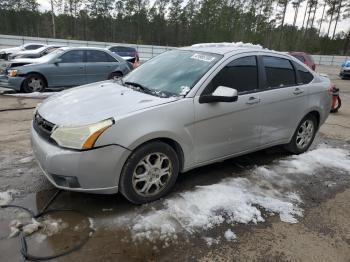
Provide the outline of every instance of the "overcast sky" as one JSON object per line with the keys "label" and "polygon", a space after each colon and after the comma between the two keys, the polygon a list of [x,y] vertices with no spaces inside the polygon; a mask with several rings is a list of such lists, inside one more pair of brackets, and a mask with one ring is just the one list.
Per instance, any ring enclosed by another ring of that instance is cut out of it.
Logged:
{"label": "overcast sky", "polygon": [[[350,18],[349,18],[338,23],[337,30],[337,32],[343,31],[347,32],[350,28]],[[306,1],[300,6],[297,20],[297,24],[300,28],[301,27],[306,6]],[[294,10],[291,4],[287,7],[286,19],[285,22],[291,24],[293,23],[294,15]],[[50,0],[38,0],[38,1],[41,6],[41,10],[49,10],[50,8]],[[319,26],[316,24],[316,20],[320,19],[322,15],[323,8],[321,6],[317,9],[315,21],[315,26]],[[323,25],[321,31],[326,32],[327,32],[328,27],[328,23],[323,23]],[[331,33],[333,32],[334,26],[335,24],[334,21],[331,27]]]}

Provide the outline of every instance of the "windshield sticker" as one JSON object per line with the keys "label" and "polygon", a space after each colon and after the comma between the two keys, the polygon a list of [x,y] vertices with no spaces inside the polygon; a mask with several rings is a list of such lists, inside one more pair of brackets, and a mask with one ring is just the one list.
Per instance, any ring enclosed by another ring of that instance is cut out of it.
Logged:
{"label": "windshield sticker", "polygon": [[188,95],[186,94],[190,91],[190,87],[186,86],[182,86],[180,87],[181,89],[180,95],[183,96]]}
{"label": "windshield sticker", "polygon": [[216,59],[214,58],[216,57],[201,54],[197,54],[197,53],[193,55],[192,54],[191,58],[194,59],[207,62],[211,62]]}

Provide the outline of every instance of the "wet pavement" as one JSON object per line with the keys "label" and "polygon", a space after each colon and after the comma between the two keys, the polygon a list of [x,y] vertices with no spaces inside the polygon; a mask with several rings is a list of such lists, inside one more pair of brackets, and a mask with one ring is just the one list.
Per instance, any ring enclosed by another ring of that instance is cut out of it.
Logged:
{"label": "wet pavement", "polygon": [[[68,212],[56,212],[37,220],[59,221],[57,231],[51,233],[42,229],[28,237],[28,248],[33,255],[49,255],[68,249],[88,237],[89,241],[78,251],[53,261],[247,261],[350,261],[350,154],[349,132],[345,129],[335,130],[326,126],[316,138],[309,152],[301,156],[290,156],[283,149],[276,147],[193,170],[180,176],[173,191],[167,198],[142,206],[133,206],[120,195],[95,195],[63,191],[49,208],[56,209],[72,209],[82,211],[85,215]],[[32,109],[0,112],[0,192],[12,191],[13,204],[23,205],[36,212],[42,209],[56,190],[45,179],[32,156],[28,130],[33,113]],[[23,211],[14,209],[0,209],[0,261],[21,261],[19,238],[7,238],[10,232],[9,225],[13,219],[28,219]],[[0,96],[0,109],[34,107],[41,99]],[[332,116],[330,122],[337,123],[337,119]],[[346,113],[335,117],[345,119]],[[341,125],[346,126],[347,122],[342,120]],[[89,238],[92,227],[95,231]]]}

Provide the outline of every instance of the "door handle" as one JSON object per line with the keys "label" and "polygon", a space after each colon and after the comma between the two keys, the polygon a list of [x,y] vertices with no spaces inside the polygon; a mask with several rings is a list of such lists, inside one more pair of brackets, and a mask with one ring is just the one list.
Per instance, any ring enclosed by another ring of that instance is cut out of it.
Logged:
{"label": "door handle", "polygon": [[249,97],[248,101],[245,103],[249,105],[255,104],[260,102],[260,98],[256,97]]}
{"label": "door handle", "polygon": [[305,91],[299,88],[295,88],[293,92],[294,95],[298,95],[303,93]]}

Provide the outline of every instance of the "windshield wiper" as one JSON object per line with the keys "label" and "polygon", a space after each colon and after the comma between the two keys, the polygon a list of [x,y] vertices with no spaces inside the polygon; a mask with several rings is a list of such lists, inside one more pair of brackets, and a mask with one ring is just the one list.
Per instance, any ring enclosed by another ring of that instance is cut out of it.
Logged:
{"label": "windshield wiper", "polygon": [[123,84],[130,85],[136,87],[146,93],[153,94],[154,94],[154,91],[140,84],[135,82],[131,82],[127,81],[128,82],[123,82]]}

